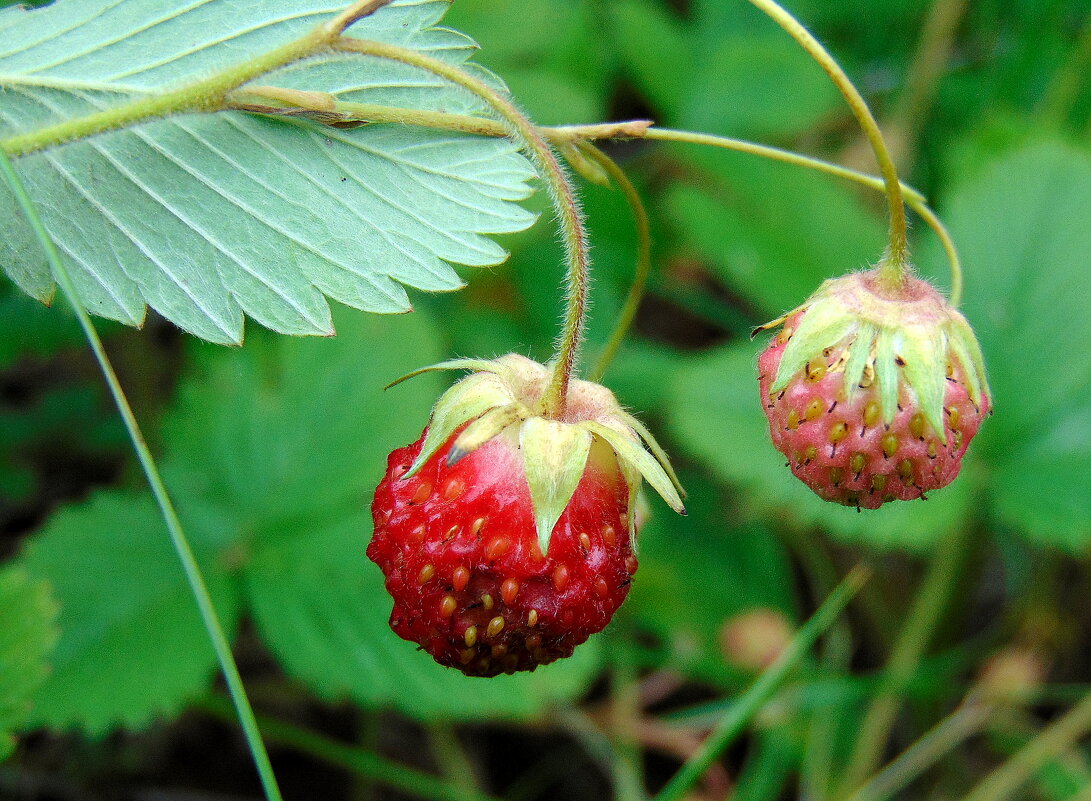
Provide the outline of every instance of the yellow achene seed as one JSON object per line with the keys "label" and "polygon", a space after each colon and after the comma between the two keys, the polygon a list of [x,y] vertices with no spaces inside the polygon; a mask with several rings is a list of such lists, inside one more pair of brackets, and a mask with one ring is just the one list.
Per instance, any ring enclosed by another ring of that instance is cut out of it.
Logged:
{"label": "yellow achene seed", "polygon": [[898,471],[899,475],[903,480],[912,478],[913,474],[913,467],[912,462],[908,459],[903,459],[899,465]]}
{"label": "yellow achene seed", "polygon": [[807,421],[814,421],[822,414],[824,407],[822,401],[816,398],[808,406],[805,413],[805,417]]}
{"label": "yellow achene seed", "polygon": [[881,444],[884,454],[889,458],[894,456],[898,449],[899,445],[899,441],[897,435],[891,432],[885,435],[882,439]]}
{"label": "yellow achene seed", "polygon": [[871,487],[874,492],[881,492],[885,489],[889,476],[880,474],[872,476]]}
{"label": "yellow achene seed", "polygon": [[923,439],[925,427],[925,419],[922,413],[916,413],[910,420],[909,426],[910,432],[913,436],[919,439]]}
{"label": "yellow achene seed", "polygon": [[487,637],[492,638],[499,634],[504,627],[505,623],[504,618],[500,616],[497,616],[491,619],[487,627],[486,634]]}
{"label": "yellow achene seed", "polygon": [[455,611],[457,604],[456,600],[452,595],[447,595],[442,600],[440,608],[440,613],[442,617],[450,617]]}
{"label": "yellow achene seed", "polygon": [[960,413],[958,408],[950,405],[947,409],[949,424],[952,428],[957,428],[960,417]]}
{"label": "yellow achene seed", "polygon": [[870,401],[865,407],[863,419],[864,419],[865,426],[870,427],[876,425],[879,420],[881,410],[879,404],[874,401]]}
{"label": "yellow achene seed", "polygon": [[830,442],[835,444],[840,442],[848,435],[848,426],[843,422],[839,422],[831,426],[828,437]]}
{"label": "yellow achene seed", "polygon": [[844,479],[844,472],[842,468],[835,467],[830,469],[830,481],[833,486],[839,486]]}
{"label": "yellow achene seed", "polygon": [[866,466],[866,458],[864,454],[858,452],[851,457],[849,463],[850,468],[855,474],[859,474]]}
{"label": "yellow achene seed", "polygon": [[800,425],[800,417],[798,412],[794,409],[789,411],[787,418],[786,427],[790,430],[794,430]]}
{"label": "yellow achene seed", "polygon": [[472,648],[476,643],[478,631],[476,626],[471,625],[466,630],[464,636],[464,641],[467,646]]}
{"label": "yellow achene seed", "polygon": [[493,609],[494,605],[494,600],[491,594],[484,594],[481,599],[483,605],[485,610],[489,611]]}
{"label": "yellow achene seed", "polygon": [[433,564],[426,564],[419,572],[417,579],[419,584],[424,584],[433,578],[435,574],[435,568]]}

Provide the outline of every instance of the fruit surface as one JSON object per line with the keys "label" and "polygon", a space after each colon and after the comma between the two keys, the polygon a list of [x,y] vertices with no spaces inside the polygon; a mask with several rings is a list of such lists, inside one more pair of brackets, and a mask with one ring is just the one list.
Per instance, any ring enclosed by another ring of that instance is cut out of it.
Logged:
{"label": "fruit surface", "polygon": [[958,475],[965,452],[990,407],[987,393],[976,403],[972,398],[961,362],[947,362],[942,414],[943,431],[936,431],[921,409],[915,391],[908,382],[899,381],[896,408],[891,419],[885,420],[873,365],[866,366],[859,381],[846,391],[844,378],[848,341],[823,349],[779,391],[770,391],[785,350],[808,311],[798,311],[784,322],[784,328],[759,358],[759,385],[773,443],[786,458],[791,471],[822,498],[847,505],[872,509],[892,500],[911,500],[925,497],[928,491],[946,486]]}
{"label": "fruit surface", "polygon": [[547,555],[542,555],[518,437],[509,431],[496,436],[449,467],[447,457],[457,431],[415,473],[406,478],[425,438],[391,453],[373,502],[374,535],[366,553],[383,571],[394,605],[389,623],[398,636],[417,643],[440,663],[478,677],[529,670],[571,654],[576,646],[605,627],[626,596],[637,565],[629,537],[629,489],[613,450],[600,440],[593,444],[581,480],[552,532]]}

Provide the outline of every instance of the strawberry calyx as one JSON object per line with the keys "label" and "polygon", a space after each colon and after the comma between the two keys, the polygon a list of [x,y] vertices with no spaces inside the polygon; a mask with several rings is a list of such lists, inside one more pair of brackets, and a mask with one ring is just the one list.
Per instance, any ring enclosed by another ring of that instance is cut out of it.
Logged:
{"label": "strawberry calyx", "polygon": [[983,409],[990,407],[990,396],[981,349],[967,320],[930,283],[911,275],[894,292],[882,282],[878,269],[827,280],[803,305],[756,329],[753,334],[783,326],[776,340],[786,345],[767,393],[772,397],[780,393],[804,371],[813,381],[812,364],[824,372],[843,372],[842,399],[849,399],[862,387],[876,387],[882,421],[888,425],[894,420],[903,391],[908,390],[924,419],[943,442],[947,441],[944,420],[944,403],[948,378],[954,371],[964,378],[972,404]]}
{"label": "strawberry calyx", "polygon": [[458,359],[427,366],[393,382],[390,386],[425,372],[440,370],[471,370],[471,374],[457,382],[439,398],[433,408],[422,447],[403,478],[413,476],[459,431],[447,454],[447,465],[453,465],[497,436],[511,437],[518,445],[531,498],[539,546],[546,555],[552,533],[590,463],[593,452],[608,446],[629,488],[628,519],[630,538],[635,541],[637,496],[643,479],[678,513],[685,514],[682,489],[666,455],[645,426],[621,408],[612,392],[602,385],[582,380],[571,380],[560,420],[546,416],[542,403],[551,375],[546,366],[514,353],[493,360]]}

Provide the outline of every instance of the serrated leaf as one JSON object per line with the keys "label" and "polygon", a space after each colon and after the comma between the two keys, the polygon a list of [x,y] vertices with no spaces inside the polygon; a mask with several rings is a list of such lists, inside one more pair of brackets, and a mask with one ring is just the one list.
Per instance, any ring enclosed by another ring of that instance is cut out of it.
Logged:
{"label": "serrated leaf", "polygon": [[[950,486],[929,495],[929,500],[886,504],[882,508],[864,513],[821,500],[793,475],[770,441],[767,421],[760,407],[754,344],[741,343],[711,352],[678,371],[670,388],[666,409],[668,425],[679,447],[707,467],[717,477],[740,489],[740,504],[747,515],[761,519],[787,521],[799,527],[822,525],[840,539],[881,547],[911,550],[928,549],[958,526],[965,525],[974,507],[974,464],[966,464],[963,475]],[[967,461],[975,455],[972,447]]]}
{"label": "serrated leaf", "polygon": [[[306,122],[265,119],[237,112],[174,115],[24,156],[16,164],[91,312],[137,326],[144,320],[146,303],[188,331],[214,342],[241,342],[245,314],[282,333],[332,334],[327,297],[370,312],[399,312],[411,309],[404,286],[433,291],[456,289],[463,284],[450,264],[490,265],[507,257],[502,248],[484,235],[525,229],[535,217],[513,202],[527,197],[533,172],[511,142],[390,125],[340,130]],[[59,1],[41,10],[0,10],[5,39],[0,55],[0,140],[150,97],[246,61],[297,38],[342,8],[326,0],[293,0],[273,6],[228,0],[192,4],[179,0]],[[415,68],[364,57],[323,54],[262,76],[260,83],[332,93],[340,100],[478,113],[483,105],[467,93]],[[391,4],[353,26],[349,34],[395,43],[463,66],[474,47],[463,35],[434,26],[447,4],[441,0]],[[1,188],[0,211],[11,223],[0,246],[0,265],[24,291],[46,301],[54,289],[48,268],[8,189]]]}
{"label": "serrated leaf", "polygon": [[174,483],[185,487],[188,495],[214,504],[238,520],[253,538],[290,536],[300,521],[340,514],[366,506],[375,484],[384,471],[387,452],[416,439],[427,422],[428,408],[440,390],[439,378],[429,375],[385,393],[382,388],[387,378],[413,363],[438,357],[438,334],[430,317],[424,313],[392,318],[378,317],[342,309],[334,317],[340,333],[333,339],[280,338],[265,334],[252,338],[241,351],[229,351],[204,345],[197,346],[198,360],[178,391],[177,401],[166,417],[163,440],[172,444],[163,469]]}
{"label": "serrated leaf", "polygon": [[582,693],[602,662],[594,637],[570,658],[531,673],[485,680],[465,677],[459,671],[437,665],[432,659],[395,635],[388,625],[391,604],[378,569],[367,561],[364,552],[371,525],[368,514],[358,513],[309,530],[260,550],[246,572],[247,592],[260,634],[287,670],[324,699],[349,699],[371,707],[393,708],[425,720],[444,718],[468,720],[498,717],[525,718],[558,701],[575,697]]}
{"label": "serrated leaf", "polygon": [[[62,728],[78,726],[92,733],[103,733],[117,726],[144,726],[154,715],[174,713],[205,690],[216,669],[215,656],[183,572],[158,511],[150,496],[119,492],[101,492],[84,505],[68,507],[53,516],[43,530],[34,536],[18,561],[31,576],[52,584],[62,611],[58,621],[62,633],[52,659],[52,672],[36,693],[31,723]],[[198,539],[195,544],[213,600],[230,637],[237,622],[237,590],[230,577]]]}
{"label": "serrated leaf", "polygon": [[57,639],[56,621],[57,607],[46,582],[31,580],[21,568],[5,567],[0,573],[0,761],[7,759],[15,744],[10,732],[22,724],[29,715],[32,697],[48,674],[47,659]]}
{"label": "serrated leaf", "polygon": [[1088,268],[1091,234],[1087,216],[1091,203],[1091,158],[1086,151],[1058,142],[1042,142],[1013,151],[954,189],[945,218],[960,249],[966,273],[964,311],[977,333],[986,358],[995,414],[985,422],[972,447],[989,465],[996,518],[1040,542],[1082,551],[1091,540],[1091,352],[1085,345],[1091,338],[1091,317],[1086,308],[1091,292],[1091,272]]}

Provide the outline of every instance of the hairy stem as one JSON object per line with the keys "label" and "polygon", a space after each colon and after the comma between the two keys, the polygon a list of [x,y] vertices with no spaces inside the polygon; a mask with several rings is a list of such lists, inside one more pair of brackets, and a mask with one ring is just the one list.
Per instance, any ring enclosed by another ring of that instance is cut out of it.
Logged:
{"label": "hairy stem", "polygon": [[589,374],[588,379],[595,382],[600,382],[632,326],[645,290],[651,267],[651,241],[649,217],[640,195],[620,166],[598,148],[585,142],[579,149],[600,166],[607,173],[622,192],[632,212],[637,234],[637,253],[633,279],[627,297],[610,338]]}
{"label": "hairy stem", "polygon": [[901,188],[896,169],[879,126],[862,96],[834,58],[798,20],[774,0],[748,0],[773,19],[821,66],[844,97],[870,143],[884,180],[890,213],[889,251],[880,266],[880,276],[887,289],[894,291],[902,286],[909,271],[907,225]]}
{"label": "hairy stem", "polygon": [[943,539],[914,600],[887,664],[880,692],[869,708],[858,730],[855,747],[849,760],[842,785],[843,792],[852,792],[873,772],[882,755],[901,704],[901,697],[931,641],[960,573],[972,530],[970,526],[963,526]]}
{"label": "hairy stem", "polygon": [[404,63],[435,74],[473,93],[489,104],[508,126],[510,135],[524,144],[546,182],[556,210],[565,247],[568,270],[566,281],[566,313],[561,334],[557,344],[551,379],[542,399],[542,412],[546,417],[559,418],[564,414],[567,391],[583,336],[588,294],[589,248],[582,212],[573,187],[551,147],[537,127],[532,123],[509,101],[478,79],[455,66],[412,50],[383,43],[342,37],[335,46],[343,50]]}
{"label": "hairy stem", "polygon": [[868,578],[870,571],[862,566],[854,569],[831,594],[806,624],[801,627],[793,639],[771,666],[763,672],[723,717],[699,749],[684,765],[656,797],[655,801],[677,801],[684,796],[752,720],[791,672],[807,654],[821,635],[831,626]]}
{"label": "hairy stem", "polygon": [[33,203],[7,155],[0,151],[0,169],[18,204],[43,248],[55,279],[76,315],[102,372],[164,520],[202,618],[203,623],[214,649],[268,801],[280,801],[281,794],[265,748],[259,734],[253,712],[229,644],[202,573],[146,441],[97,332],[53,241],[41,220]]}
{"label": "hairy stem", "polygon": [[392,0],[358,0],[336,18],[319,26],[301,38],[283,45],[241,64],[227,68],[206,78],[178,88],[88,115],[77,117],[46,127],[0,140],[0,150],[12,157],[21,157],[62,144],[149,120],[185,112],[211,112],[224,109],[226,95],[243,84],[285,65],[312,55],[340,36],[347,26],[388,4]]}

